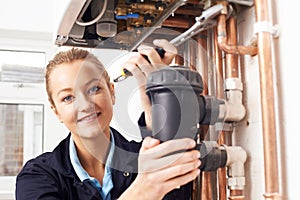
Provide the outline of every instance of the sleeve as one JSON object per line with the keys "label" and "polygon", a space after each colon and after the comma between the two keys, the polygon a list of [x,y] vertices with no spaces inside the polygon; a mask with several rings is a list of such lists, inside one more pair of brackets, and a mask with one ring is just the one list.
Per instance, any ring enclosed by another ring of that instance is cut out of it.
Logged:
{"label": "sleeve", "polygon": [[59,200],[64,199],[63,194],[59,186],[59,185],[55,179],[51,174],[51,173],[41,167],[30,164],[26,164],[22,171],[18,174],[16,182],[16,190],[15,194],[16,196],[16,200],[37,200],[41,199],[46,200]]}
{"label": "sleeve", "polygon": [[148,129],[147,129],[146,125],[145,114],[143,111],[138,121],[139,128],[141,133],[142,138],[144,138],[148,136],[152,136],[152,131]]}

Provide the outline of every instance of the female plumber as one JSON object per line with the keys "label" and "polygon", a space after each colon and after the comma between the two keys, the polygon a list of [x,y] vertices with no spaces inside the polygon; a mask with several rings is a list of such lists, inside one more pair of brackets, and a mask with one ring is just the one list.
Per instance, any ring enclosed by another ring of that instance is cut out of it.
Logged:
{"label": "female plumber", "polygon": [[[200,151],[193,150],[195,146],[195,141],[187,138],[171,140],[163,143],[156,139],[149,137],[144,138],[142,142],[128,141],[116,130],[110,127],[115,100],[114,86],[101,62],[91,53],[82,49],[73,48],[69,51],[60,52],[48,63],[45,74],[47,95],[53,111],[61,123],[67,127],[70,133],[52,152],[47,152],[27,162],[17,176],[16,189],[16,200],[35,200],[39,199],[48,200],[83,200],[94,199],[111,200],[115,199],[124,200],[187,200],[191,198],[192,182],[199,174],[200,158]],[[177,53],[175,47],[165,40],[153,40],[154,45],[163,48],[166,52],[162,59],[153,47],[142,45],[137,49],[139,53],[131,57],[124,65],[135,77],[139,86],[140,97],[144,111],[139,121],[140,130],[151,130],[151,108],[149,100],[145,92],[145,84],[147,76],[151,72],[169,64]],[[148,60],[141,56],[146,55]]]}

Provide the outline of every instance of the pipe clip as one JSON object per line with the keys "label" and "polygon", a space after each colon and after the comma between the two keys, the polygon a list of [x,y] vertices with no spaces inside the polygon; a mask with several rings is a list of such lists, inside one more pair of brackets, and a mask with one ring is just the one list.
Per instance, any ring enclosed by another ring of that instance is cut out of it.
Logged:
{"label": "pipe clip", "polygon": [[254,33],[256,34],[260,32],[267,32],[272,34],[274,38],[278,38],[280,33],[279,29],[279,25],[278,24],[274,25],[272,25],[272,23],[268,21],[260,21],[255,23],[254,24]]}

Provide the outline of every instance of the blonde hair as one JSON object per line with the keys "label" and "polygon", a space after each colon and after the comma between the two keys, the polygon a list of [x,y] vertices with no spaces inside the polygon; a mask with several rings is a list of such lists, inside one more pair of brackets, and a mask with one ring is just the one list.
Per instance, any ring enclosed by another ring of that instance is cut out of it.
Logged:
{"label": "blonde hair", "polygon": [[110,78],[102,63],[101,63],[97,57],[88,51],[83,49],[75,48],[73,48],[67,51],[64,51],[57,53],[53,59],[49,61],[47,65],[45,74],[46,88],[47,93],[49,102],[55,107],[54,102],[52,98],[52,92],[50,86],[50,76],[52,72],[56,67],[58,65],[65,63],[71,63],[78,60],[83,60],[88,61],[94,64],[102,70],[102,77],[104,78],[110,88]]}

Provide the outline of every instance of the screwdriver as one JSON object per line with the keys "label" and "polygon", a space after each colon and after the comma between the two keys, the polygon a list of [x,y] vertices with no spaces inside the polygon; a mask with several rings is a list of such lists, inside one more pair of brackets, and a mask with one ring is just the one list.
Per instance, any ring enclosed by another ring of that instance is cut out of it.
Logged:
{"label": "screwdriver", "polygon": [[[128,70],[125,68],[123,68],[121,72],[121,75],[120,75],[112,81],[117,82],[119,82],[124,80],[130,76],[132,76],[132,73]],[[159,47],[155,47],[155,49],[161,58],[163,58],[165,53],[165,50],[163,48]],[[149,62],[150,62],[147,56],[145,55],[143,55],[144,58]]]}

